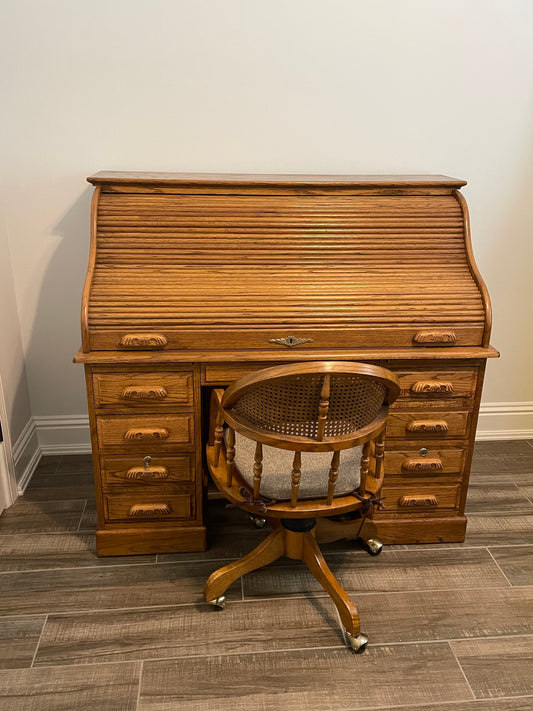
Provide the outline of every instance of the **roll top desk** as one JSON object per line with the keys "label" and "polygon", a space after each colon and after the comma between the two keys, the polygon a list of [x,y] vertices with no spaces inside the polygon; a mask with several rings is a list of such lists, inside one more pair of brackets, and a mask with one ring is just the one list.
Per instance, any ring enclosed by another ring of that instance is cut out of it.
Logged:
{"label": "roll top desk", "polygon": [[250,371],[278,363],[331,359],[372,362],[394,370],[400,378],[403,392],[391,412],[387,429],[384,496],[387,508],[374,514],[380,537],[387,543],[463,541],[466,525],[464,510],[486,359],[498,354],[489,344],[491,316],[489,296],[472,256],[467,205],[459,190],[466,182],[442,176],[270,176],[100,172],[88,179],[94,186],[89,265],[82,300],[82,346],[74,360],[85,365],[98,508],[97,547],[100,556],[202,550],[207,545],[203,509],[205,481],[202,464],[209,389],[226,385]]}

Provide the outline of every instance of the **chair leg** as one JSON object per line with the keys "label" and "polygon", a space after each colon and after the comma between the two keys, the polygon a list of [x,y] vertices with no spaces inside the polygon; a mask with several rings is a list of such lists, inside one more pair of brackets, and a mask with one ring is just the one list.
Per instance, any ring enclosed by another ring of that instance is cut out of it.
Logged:
{"label": "chair leg", "polygon": [[219,601],[228,587],[241,576],[258,568],[262,567],[274,561],[284,554],[284,530],[280,527],[274,531],[254,549],[250,553],[212,573],[204,587],[204,594],[207,601],[220,607],[224,605]]}
{"label": "chair leg", "polygon": [[362,651],[368,640],[360,631],[360,619],[355,605],[349,596],[336,579],[327,564],[319,548],[313,533],[304,533],[303,554],[302,558],[311,572],[333,600],[338,610],[343,624],[348,634],[350,645],[354,651]]}

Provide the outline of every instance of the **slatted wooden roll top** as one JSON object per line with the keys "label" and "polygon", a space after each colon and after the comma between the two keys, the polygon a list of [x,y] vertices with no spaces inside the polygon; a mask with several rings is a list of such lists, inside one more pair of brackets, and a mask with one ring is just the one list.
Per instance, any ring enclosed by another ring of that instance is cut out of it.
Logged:
{"label": "slatted wooden roll top", "polygon": [[489,315],[488,296],[471,255],[467,207],[458,190],[465,182],[439,176],[387,178],[299,176],[209,176],[100,173],[88,179],[97,187],[94,198],[91,260],[84,297],[82,316],[84,350],[262,349],[279,350],[304,344],[306,348],[472,346],[488,344]]}

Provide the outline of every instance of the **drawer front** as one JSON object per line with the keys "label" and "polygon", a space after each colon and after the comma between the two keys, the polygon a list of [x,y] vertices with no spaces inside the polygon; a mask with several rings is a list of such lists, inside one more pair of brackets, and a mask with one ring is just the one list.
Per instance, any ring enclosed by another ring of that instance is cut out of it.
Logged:
{"label": "drawer front", "polygon": [[452,406],[459,407],[468,406],[474,398],[478,371],[474,368],[460,368],[451,370],[415,370],[395,371],[401,386],[401,396],[392,407],[396,408],[408,405],[410,409],[414,407],[426,408],[433,406]]}
{"label": "drawer front", "polygon": [[191,407],[193,403],[193,372],[181,371],[169,372],[159,371],[148,372],[138,371],[129,373],[95,373],[93,377],[95,408],[114,408],[156,411],[166,406],[179,407]]}
{"label": "drawer front", "polygon": [[429,478],[455,475],[458,479],[462,475],[465,459],[466,449],[452,448],[421,447],[398,450],[386,450],[384,460],[386,477],[401,477],[407,479]]}
{"label": "drawer front", "polygon": [[130,522],[147,521],[161,523],[167,520],[190,519],[194,516],[194,508],[195,498],[194,493],[185,492],[177,494],[160,493],[156,494],[151,493],[136,493],[115,495],[109,494],[104,494],[105,517],[108,522],[125,521]]}
{"label": "drawer front", "polygon": [[387,437],[398,437],[410,439],[442,439],[454,437],[464,437],[468,432],[469,412],[431,411],[420,410],[416,412],[391,411],[387,423]]}
{"label": "drawer front", "polygon": [[181,448],[192,447],[194,440],[194,415],[185,413],[176,415],[147,415],[125,416],[97,416],[97,429],[99,442],[101,447],[121,447],[129,450],[160,451],[171,448]]}
{"label": "drawer front", "polygon": [[202,364],[202,373],[201,377],[203,385],[225,385],[235,381],[244,376],[258,371],[265,368],[282,364],[279,362],[251,362],[249,363],[212,363]]}
{"label": "drawer front", "polygon": [[142,454],[127,457],[111,456],[101,458],[101,467],[102,479],[104,488],[111,486],[130,486],[137,485],[151,488],[156,488],[167,483],[178,482],[194,482],[194,455],[185,453],[180,455],[163,455],[155,454],[146,456]]}
{"label": "drawer front", "polygon": [[458,509],[461,490],[460,485],[444,485],[422,484],[418,486],[400,487],[384,486],[382,492],[386,509],[379,514],[385,516],[392,513],[411,514],[416,514]]}

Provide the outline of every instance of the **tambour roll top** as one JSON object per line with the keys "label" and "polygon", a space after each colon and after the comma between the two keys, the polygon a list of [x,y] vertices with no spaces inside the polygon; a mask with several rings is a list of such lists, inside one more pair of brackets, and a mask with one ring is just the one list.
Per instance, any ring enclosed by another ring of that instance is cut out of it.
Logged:
{"label": "tambour roll top", "polygon": [[208,176],[179,174],[103,173],[88,178],[96,187],[93,205],[92,248],[82,310],[83,351],[134,350],[257,349],[279,351],[305,344],[305,348],[375,348],[488,345],[490,318],[488,296],[471,254],[467,208],[458,190],[465,182],[441,176],[372,177],[270,176]]}

